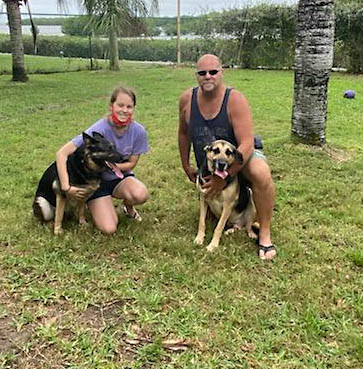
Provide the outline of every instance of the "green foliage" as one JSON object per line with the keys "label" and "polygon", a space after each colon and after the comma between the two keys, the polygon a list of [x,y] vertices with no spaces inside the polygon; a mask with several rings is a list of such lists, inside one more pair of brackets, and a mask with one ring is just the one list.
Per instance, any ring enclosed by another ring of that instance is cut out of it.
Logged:
{"label": "green foliage", "polygon": [[295,20],[295,8],[281,5],[271,5],[264,4],[256,6],[230,10],[219,13],[211,13],[204,16],[204,22],[199,23],[201,28],[197,32],[202,34],[204,38],[211,41],[215,40],[217,35],[234,40],[234,49],[220,51],[223,58],[227,63],[240,65],[245,68],[254,68],[261,65],[265,66],[278,68],[285,67],[292,67],[294,60]]}
{"label": "green foliage", "polygon": [[[181,35],[187,35],[196,34],[196,30],[198,30],[200,22],[202,18],[201,17],[185,16],[181,16]],[[177,17],[172,17],[170,18],[165,18],[165,21],[161,22],[160,20],[157,24],[158,26],[163,28],[164,32],[169,36],[177,36]],[[162,17],[158,19],[163,19]]]}
{"label": "green foliage", "polygon": [[[182,17],[181,30],[183,34],[197,34],[203,38],[195,40],[182,40],[182,62],[195,62],[202,53],[209,52],[217,54],[229,65],[236,65],[248,68],[264,67],[269,68],[292,68],[295,60],[294,44],[295,40],[295,7],[282,5],[263,4],[239,9],[234,9],[218,13],[214,12],[198,17]],[[359,1],[339,1],[336,5],[336,38],[334,50],[334,67],[346,68],[350,71],[356,73],[363,73],[363,6],[363,2]],[[120,58],[128,60],[176,61],[176,40],[133,40],[119,39]],[[68,57],[89,57],[90,52],[88,41],[80,38],[73,38],[67,37],[62,40],[56,37],[45,37],[38,35],[38,54],[58,56],[61,51]],[[176,17],[148,17],[138,19],[128,23],[124,36],[147,35],[159,35],[162,27],[169,35],[176,35]],[[86,17],[79,17],[66,20],[67,26],[62,27],[65,33],[88,35],[88,31],[85,31]],[[101,39],[93,38],[93,54],[95,58],[102,59],[109,55],[109,49],[108,42]],[[9,38],[0,34],[0,52],[10,52]],[[32,54],[31,37],[24,37],[25,53]]]}
{"label": "green foliage", "polygon": [[[127,60],[150,61],[176,61],[176,40],[130,39],[119,39],[120,58]],[[43,56],[56,56],[89,58],[90,54],[90,48],[89,39],[82,37],[76,37],[40,36],[38,39],[38,50],[37,54]],[[220,43],[213,45],[204,40],[182,40],[182,57],[184,61],[196,61],[200,54],[206,52],[219,52],[218,48]],[[109,52],[109,44],[107,40],[99,38],[92,38],[92,54],[95,59],[107,59]],[[11,53],[10,38],[6,35],[0,35],[0,52]],[[31,36],[23,36],[24,49],[26,54],[33,54],[32,44],[32,40]]]}
{"label": "green foliage", "polygon": [[363,26],[362,28],[363,20],[363,6],[362,2],[351,2],[342,4],[338,3],[335,8],[336,22],[336,39],[340,41],[341,53],[346,56],[345,64],[345,65],[351,72],[358,73],[363,73]]}
{"label": "green foliage", "polygon": [[89,20],[90,20],[88,16],[81,16],[77,17],[72,17],[64,20],[63,24],[62,25],[62,32],[67,35],[74,36],[87,36],[92,33],[92,29],[90,29],[89,24]]}
{"label": "green foliage", "polygon": [[[34,23],[38,26],[41,25],[63,25],[63,24],[67,19],[67,17],[62,17],[58,16],[60,17],[44,17],[40,18],[34,17],[33,18]],[[22,25],[31,25],[29,17],[28,18],[22,19]]]}

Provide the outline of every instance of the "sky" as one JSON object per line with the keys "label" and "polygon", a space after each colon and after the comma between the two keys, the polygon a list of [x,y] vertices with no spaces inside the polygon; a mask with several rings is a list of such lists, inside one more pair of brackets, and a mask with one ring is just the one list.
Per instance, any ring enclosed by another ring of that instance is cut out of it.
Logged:
{"label": "sky", "polygon": [[[264,0],[266,1],[258,0],[180,0],[181,10],[181,15],[197,15],[215,10],[218,11],[231,8],[263,2],[272,3],[296,4],[298,0]],[[60,12],[57,8],[57,0],[34,0],[29,2],[33,13],[45,13],[54,14]],[[172,17],[177,15],[177,0],[159,0],[159,16],[168,16]],[[80,12],[77,0],[67,0],[68,5],[68,12],[72,14],[77,14]],[[26,11],[25,7],[22,11]],[[4,6],[2,11],[5,11]]]}

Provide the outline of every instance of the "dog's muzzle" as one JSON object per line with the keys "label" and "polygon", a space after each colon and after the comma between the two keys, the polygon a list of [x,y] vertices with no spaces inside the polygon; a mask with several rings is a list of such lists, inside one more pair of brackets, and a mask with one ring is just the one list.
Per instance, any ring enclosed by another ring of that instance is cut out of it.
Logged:
{"label": "dog's muzzle", "polygon": [[228,168],[228,164],[226,161],[222,160],[215,159],[214,161],[213,159],[213,174],[218,176],[223,179],[226,179],[228,176],[229,175],[227,170]]}
{"label": "dog's muzzle", "polygon": [[223,160],[216,159],[214,160],[213,161],[213,169],[216,171],[220,171],[222,172],[227,170],[228,168],[228,164],[227,162]]}

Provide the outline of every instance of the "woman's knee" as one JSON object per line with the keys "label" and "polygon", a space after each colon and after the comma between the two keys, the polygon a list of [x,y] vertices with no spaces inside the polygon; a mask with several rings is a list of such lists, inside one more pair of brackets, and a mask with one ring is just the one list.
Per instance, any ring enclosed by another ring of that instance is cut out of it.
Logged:
{"label": "woman's knee", "polygon": [[131,204],[142,204],[146,202],[149,197],[149,193],[145,185],[141,184],[143,185],[136,186],[126,193],[125,196],[124,200],[125,200]]}
{"label": "woman's knee", "polygon": [[108,223],[104,223],[96,224],[96,227],[103,233],[107,235],[111,235],[115,233],[117,230],[117,223],[113,222],[106,222]]}

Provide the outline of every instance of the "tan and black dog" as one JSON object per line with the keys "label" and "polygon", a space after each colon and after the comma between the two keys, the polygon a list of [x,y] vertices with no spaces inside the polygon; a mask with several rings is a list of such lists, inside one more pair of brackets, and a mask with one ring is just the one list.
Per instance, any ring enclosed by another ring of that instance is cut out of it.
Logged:
{"label": "tan and black dog", "polygon": [[[101,173],[108,169],[116,168],[115,164],[127,161],[120,153],[116,151],[114,145],[97,132],[93,132],[92,137],[84,132],[83,137],[84,144],[68,157],[67,164],[67,169],[69,177],[69,182],[71,186],[81,187],[87,190],[86,198],[82,201],[78,201],[79,217],[79,224],[85,224],[85,202],[99,187],[101,179]],[[45,223],[54,219],[54,233],[58,234],[62,233],[62,223],[65,209],[68,199],[65,192],[61,190],[57,171],[56,162],[53,162],[42,175],[35,196],[33,204],[33,214]]]}
{"label": "tan and black dog", "polygon": [[[256,211],[252,196],[252,190],[249,188],[241,188],[240,182],[237,176],[228,179],[226,188],[220,194],[213,197],[206,196],[205,191],[202,187],[204,181],[202,175],[198,175],[197,180],[197,187],[200,192],[200,214],[198,232],[194,242],[200,245],[204,243],[206,223],[205,224],[208,207],[215,216],[219,219],[211,241],[207,247],[207,251],[211,252],[217,248],[223,231],[227,223],[232,226],[226,233],[230,233],[243,227],[246,227],[249,237],[257,240],[257,236],[253,231],[252,226],[256,219]],[[205,146],[206,158],[205,168],[201,168],[201,173],[213,175],[217,175],[225,179],[228,175],[227,170],[235,160],[241,162],[243,158],[234,145],[224,140],[217,140]],[[244,201],[244,206],[240,207]]]}

